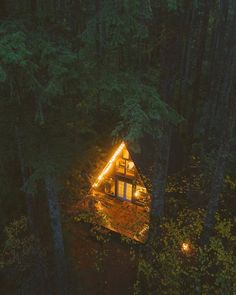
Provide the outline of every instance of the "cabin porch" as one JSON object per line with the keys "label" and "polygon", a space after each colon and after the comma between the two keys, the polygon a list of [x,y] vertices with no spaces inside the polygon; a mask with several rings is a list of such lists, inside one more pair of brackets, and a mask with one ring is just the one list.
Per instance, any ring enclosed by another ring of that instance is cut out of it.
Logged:
{"label": "cabin porch", "polygon": [[103,226],[111,230],[119,233],[130,238],[143,243],[147,240],[148,231],[149,227],[149,205],[141,205],[135,204],[101,192],[97,193],[90,194],[81,202],[79,203],[77,208],[79,212],[87,212],[93,214],[96,220]]}

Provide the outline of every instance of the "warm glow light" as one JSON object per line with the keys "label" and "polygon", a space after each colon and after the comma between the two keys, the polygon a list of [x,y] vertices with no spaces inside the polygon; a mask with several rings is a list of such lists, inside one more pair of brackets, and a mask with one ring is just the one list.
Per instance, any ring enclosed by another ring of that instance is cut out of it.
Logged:
{"label": "warm glow light", "polygon": [[112,157],[107,164],[101,173],[98,177],[96,181],[93,185],[93,187],[97,187],[98,186],[100,182],[109,171],[112,165],[125,146],[125,144],[126,143],[122,142],[115,152]]}
{"label": "warm glow light", "polygon": [[181,249],[183,252],[189,252],[190,251],[190,247],[188,243],[183,243]]}
{"label": "warm glow light", "polygon": [[138,234],[139,237],[145,235],[145,234],[149,229],[149,225],[147,224],[146,223],[142,229]]}
{"label": "warm glow light", "polygon": [[138,197],[140,193],[141,192],[137,191],[134,193],[135,197]]}
{"label": "warm glow light", "polygon": [[98,211],[102,211],[103,207],[100,201],[98,201],[95,205],[95,206]]}
{"label": "warm glow light", "polygon": [[134,162],[129,162],[128,165],[128,169],[133,169],[134,165]]}

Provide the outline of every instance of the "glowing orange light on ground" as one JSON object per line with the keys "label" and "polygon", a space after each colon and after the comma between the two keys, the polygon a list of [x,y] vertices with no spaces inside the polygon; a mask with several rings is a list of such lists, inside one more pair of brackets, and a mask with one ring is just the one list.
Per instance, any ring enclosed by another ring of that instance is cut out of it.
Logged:
{"label": "glowing orange light on ground", "polygon": [[186,253],[190,251],[190,245],[187,243],[183,243],[181,247],[182,252],[185,252]]}
{"label": "glowing orange light on ground", "polygon": [[101,173],[98,177],[96,181],[93,185],[93,187],[97,187],[100,183],[101,181],[104,177],[109,171],[112,165],[125,146],[125,144],[126,143],[122,142],[115,152],[112,157],[107,164]]}
{"label": "glowing orange light on ground", "polygon": [[137,197],[141,194],[139,193],[141,192],[137,191],[134,193],[135,197]]}

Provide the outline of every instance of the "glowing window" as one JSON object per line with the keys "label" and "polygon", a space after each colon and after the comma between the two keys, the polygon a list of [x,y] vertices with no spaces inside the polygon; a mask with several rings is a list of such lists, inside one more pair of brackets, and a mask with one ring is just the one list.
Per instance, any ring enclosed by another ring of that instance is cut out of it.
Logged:
{"label": "glowing window", "polygon": [[117,196],[123,198],[124,197],[125,187],[125,183],[122,181],[118,181],[117,190]]}
{"label": "glowing window", "polygon": [[128,183],[126,183],[126,196],[125,196],[127,200],[130,200],[131,202],[132,198],[132,184]]}
{"label": "glowing window", "polygon": [[135,166],[133,162],[131,161],[126,161],[126,174],[130,176],[134,176],[135,172]]}
{"label": "glowing window", "polygon": [[125,159],[129,159],[129,153],[127,149],[125,148],[123,151],[123,158]]}
{"label": "glowing window", "polygon": [[117,172],[120,173],[124,174],[125,172],[125,160],[124,159],[120,159],[119,161],[118,159],[116,166],[117,164]]}
{"label": "glowing window", "polygon": [[130,201],[132,200],[133,190],[132,184],[130,183],[125,182],[120,180],[118,180],[117,185],[117,195],[118,197],[126,199]]}

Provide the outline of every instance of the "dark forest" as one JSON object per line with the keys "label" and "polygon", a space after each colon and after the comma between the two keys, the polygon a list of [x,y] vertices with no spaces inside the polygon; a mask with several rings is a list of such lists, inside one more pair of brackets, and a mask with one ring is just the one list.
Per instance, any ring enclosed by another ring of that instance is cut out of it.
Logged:
{"label": "dark forest", "polygon": [[236,295],[236,290],[236,22],[236,0],[0,0],[0,258],[0,295],[117,295]]}

